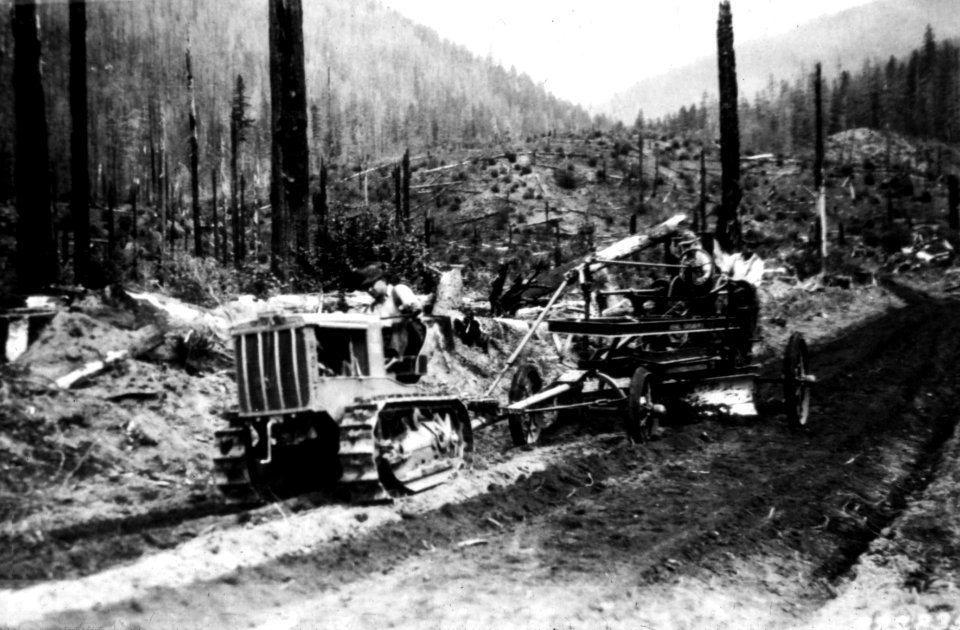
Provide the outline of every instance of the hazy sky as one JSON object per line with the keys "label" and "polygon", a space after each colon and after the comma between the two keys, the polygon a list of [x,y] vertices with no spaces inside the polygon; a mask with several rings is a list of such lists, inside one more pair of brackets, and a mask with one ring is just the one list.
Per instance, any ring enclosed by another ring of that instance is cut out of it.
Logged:
{"label": "hazy sky", "polygon": [[[659,75],[673,68],[715,53],[718,0],[446,0],[382,0],[383,4],[420,23],[435,29],[443,37],[462,45],[481,56],[492,54],[494,60],[528,74],[558,96],[589,106],[606,102],[613,94],[628,87],[641,78]],[[786,32],[821,15],[836,13],[871,0],[731,0],[736,43]]]}

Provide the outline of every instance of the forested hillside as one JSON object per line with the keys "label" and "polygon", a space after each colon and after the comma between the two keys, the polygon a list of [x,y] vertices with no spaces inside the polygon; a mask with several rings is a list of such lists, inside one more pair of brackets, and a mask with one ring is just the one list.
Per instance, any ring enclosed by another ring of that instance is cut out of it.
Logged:
{"label": "forested hillside", "polygon": [[[146,200],[152,200],[165,182],[174,201],[187,185],[187,103],[185,54],[191,51],[199,124],[200,158],[206,194],[210,195],[210,171],[218,171],[220,186],[226,186],[231,118],[249,122],[241,148],[241,171],[248,183],[262,190],[267,184],[269,105],[267,3],[260,0],[165,0],[154,2],[90,2],[87,22],[91,183],[94,199],[102,200],[110,186],[124,192],[138,180]],[[373,1],[346,3],[330,0],[304,2],[304,29],[312,170],[315,174],[322,155],[329,164],[355,167],[377,157],[398,157],[407,146],[413,151],[502,140],[554,130],[578,129],[590,124],[587,113],[544,92],[528,77],[481,59]],[[66,2],[44,2],[39,13],[54,192],[62,196],[69,188],[69,36]],[[13,90],[0,90],[0,201],[12,197]],[[10,0],[0,3],[0,83],[11,86],[13,44],[10,26]]]}
{"label": "forested hillside", "polygon": [[[741,95],[749,97],[767,91],[770,78],[787,79],[802,71],[811,72],[815,63],[822,63],[825,76],[831,80],[844,71],[855,73],[867,59],[885,61],[891,56],[902,57],[910,53],[922,36],[927,25],[932,25],[941,40],[960,36],[960,14],[956,0],[875,0],[869,3],[831,15],[826,15],[783,34],[753,41],[737,38],[736,45],[738,79]],[[651,118],[660,117],[692,102],[699,104],[704,94],[709,98],[716,94],[716,57],[710,55],[697,62],[658,76],[643,80],[611,99],[606,111],[616,118],[630,122],[640,107]],[[732,10],[735,24],[742,9],[735,5]]]}
{"label": "forested hillside", "polygon": [[[865,61],[858,71],[843,70],[824,87],[826,133],[832,134],[855,128],[888,129],[899,134],[953,144],[960,139],[960,46],[953,40],[938,41],[933,28],[928,27],[919,45],[905,56]],[[812,77],[802,72],[791,81],[770,79],[769,86],[750,99],[741,98],[739,116],[742,140],[746,153],[759,152],[787,153],[811,147],[814,136],[812,127],[814,98]],[[715,133],[717,104],[714,99],[692,104],[662,118],[662,122],[669,132],[691,134],[705,129],[711,138]]]}

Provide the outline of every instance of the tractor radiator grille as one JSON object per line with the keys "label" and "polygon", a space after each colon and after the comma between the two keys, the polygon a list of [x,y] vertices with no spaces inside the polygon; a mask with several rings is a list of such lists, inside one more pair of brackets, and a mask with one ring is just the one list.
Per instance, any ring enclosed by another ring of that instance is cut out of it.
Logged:
{"label": "tractor radiator grille", "polygon": [[237,378],[241,410],[246,413],[294,411],[308,407],[310,381],[308,348],[312,346],[307,340],[308,328],[284,328],[251,332],[235,335],[235,353],[237,368]]}

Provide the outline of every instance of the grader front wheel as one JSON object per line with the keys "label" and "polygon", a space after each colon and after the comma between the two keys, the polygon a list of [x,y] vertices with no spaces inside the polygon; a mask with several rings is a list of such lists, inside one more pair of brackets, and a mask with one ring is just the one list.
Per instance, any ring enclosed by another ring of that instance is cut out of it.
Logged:
{"label": "grader front wheel", "polygon": [[810,403],[809,360],[807,346],[802,336],[798,333],[793,333],[788,340],[784,355],[783,368],[784,400],[788,422],[794,427],[801,427],[806,425],[809,417]]}
{"label": "grader front wheel", "polygon": [[[508,418],[509,430],[513,443],[518,446],[528,446],[536,443],[543,428],[553,423],[556,419],[557,411],[543,412],[538,412],[534,410],[525,410],[521,412],[511,413]],[[507,400],[511,403],[526,399],[542,390],[544,383],[536,367],[531,364],[522,364],[512,378]]]}
{"label": "grader front wheel", "polygon": [[657,427],[658,419],[655,407],[655,379],[651,373],[643,367],[639,367],[635,371],[631,379],[627,409],[626,429],[628,435],[634,442],[641,443],[649,441]]}

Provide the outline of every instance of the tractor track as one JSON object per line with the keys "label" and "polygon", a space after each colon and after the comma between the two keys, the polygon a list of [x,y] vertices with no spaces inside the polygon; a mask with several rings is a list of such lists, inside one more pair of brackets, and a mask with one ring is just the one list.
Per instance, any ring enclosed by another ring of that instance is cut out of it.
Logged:
{"label": "tractor track", "polygon": [[[360,524],[353,535],[335,536],[303,553],[285,554],[187,585],[160,586],[123,600],[103,601],[99,611],[64,604],[42,620],[43,625],[107,625],[118,620],[143,624],[149,620],[188,627],[235,627],[239,623],[289,628],[319,622],[345,627],[377,623],[410,627],[441,627],[548,626],[573,618],[582,626],[638,627],[697,604],[649,594],[694,582],[750,594],[760,602],[755,611],[741,610],[733,628],[745,620],[776,627],[799,622],[836,593],[861,555],[923,490],[937,468],[940,448],[954,432],[960,409],[953,393],[960,384],[956,363],[960,353],[960,304],[891,286],[908,304],[812,346],[812,371],[818,375],[810,426],[794,431],[775,413],[756,422],[708,420],[673,424],[664,438],[639,447],[629,444],[615,418],[591,417],[576,425],[557,425],[542,436],[543,447],[530,451],[505,450],[506,427],[489,428],[476,436],[480,448],[467,472],[446,486],[378,508],[348,506],[346,513]],[[304,513],[318,516],[345,508],[321,505]],[[530,597],[549,599],[549,610],[530,608]],[[269,506],[255,512],[269,520]]]}

